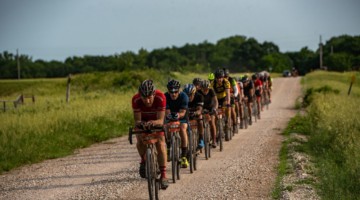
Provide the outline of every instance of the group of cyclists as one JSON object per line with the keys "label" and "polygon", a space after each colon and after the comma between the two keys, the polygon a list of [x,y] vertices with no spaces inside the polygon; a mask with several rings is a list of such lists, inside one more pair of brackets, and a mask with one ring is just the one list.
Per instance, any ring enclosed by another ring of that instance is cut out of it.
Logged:
{"label": "group of cyclists", "polygon": [[[206,144],[211,148],[216,148],[224,135],[219,135],[220,128],[225,132],[237,133],[239,129],[247,128],[247,125],[252,125],[254,118],[261,119],[261,112],[264,108],[264,102],[268,104],[271,103],[271,91],[272,81],[268,72],[262,72],[254,74],[250,77],[247,75],[235,78],[230,76],[229,70],[225,68],[219,68],[214,73],[210,73],[207,79],[194,78],[192,83],[186,84],[182,87],[179,81],[174,79],[168,81],[167,86],[167,91],[164,93],[157,89],[152,80],[144,80],[139,87],[138,92],[132,97],[132,103],[135,125],[136,129],[148,130],[154,127],[165,127],[168,122],[172,120],[176,120],[180,122],[180,130],[179,132],[181,144],[180,166],[183,168],[189,168],[189,150],[188,146],[189,142],[188,134],[190,127],[189,121],[194,119],[197,123],[197,141],[196,150],[201,151]],[[160,189],[165,189],[170,185],[166,173],[166,162],[170,162],[170,145],[166,131],[158,132],[158,139],[156,143],[157,158],[160,175]],[[139,169],[139,173],[142,178],[146,178],[146,159],[145,154],[147,146],[143,142],[143,135],[139,134],[137,137],[137,149],[141,159]],[[208,142],[204,141],[204,123],[208,123],[210,138]],[[224,126],[220,127],[218,126],[219,115],[223,115],[224,121]],[[208,121],[203,120],[206,112]]]}

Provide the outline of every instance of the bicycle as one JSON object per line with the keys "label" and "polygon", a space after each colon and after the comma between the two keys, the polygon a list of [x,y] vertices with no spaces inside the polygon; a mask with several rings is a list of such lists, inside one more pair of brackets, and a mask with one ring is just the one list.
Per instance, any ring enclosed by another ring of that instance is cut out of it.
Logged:
{"label": "bicycle", "polygon": [[216,123],[217,129],[216,127],[217,133],[217,143],[218,143],[220,147],[220,151],[223,151],[223,136],[224,138],[223,126],[224,122],[223,113],[222,107],[219,107],[218,112],[216,116]]}
{"label": "bicycle", "polygon": [[258,115],[259,115],[258,107],[257,103],[258,104],[257,100],[257,96],[255,94],[253,97],[253,101],[252,108],[253,106],[252,110],[252,114],[255,119],[255,122],[257,122]]}
{"label": "bicycle", "polygon": [[[225,121],[224,123],[225,141],[230,141],[232,139],[233,133],[233,128],[231,124],[232,124],[231,116],[231,112],[230,110],[230,115],[228,118],[227,115],[224,115],[224,119]],[[227,108],[230,109],[232,108]]]}
{"label": "bicycle", "polygon": [[170,154],[167,156],[170,156],[171,163],[172,169],[172,177],[173,183],[176,183],[176,179],[180,181],[180,157],[181,147],[180,128],[180,121],[178,120],[171,120],[165,125],[166,127],[165,131],[166,133],[165,135],[167,139],[167,144],[170,144]]}
{"label": "bicycle", "polygon": [[207,161],[211,156],[211,147],[210,132],[210,128],[209,121],[211,120],[210,113],[208,110],[203,110],[202,115],[203,113],[203,119],[202,117],[203,122],[204,132],[204,140],[205,158]]}
{"label": "bicycle", "polygon": [[244,123],[243,125],[246,130],[248,128],[249,120],[250,120],[249,117],[248,102],[247,102],[248,100],[247,99],[243,99],[242,106],[241,104],[243,111],[243,123]]}
{"label": "bicycle", "polygon": [[188,146],[189,162],[190,168],[190,172],[193,173],[193,171],[197,170],[196,166],[198,151],[197,153],[197,149],[195,145],[198,143],[198,137],[199,139],[198,133],[197,120],[195,119],[190,120],[189,118],[188,123],[188,139],[189,143]]}
{"label": "bicycle", "polygon": [[148,184],[148,188],[149,196],[150,200],[157,199],[159,199],[158,194],[158,193],[160,189],[160,173],[159,166],[157,158],[158,153],[156,147],[156,143],[159,142],[160,132],[164,132],[164,131],[163,127],[153,127],[149,130],[135,129],[133,127],[129,127],[129,137],[128,139],[130,144],[133,144],[132,139],[132,134],[141,134],[143,144],[147,145],[146,146],[145,160],[146,164],[146,176]]}

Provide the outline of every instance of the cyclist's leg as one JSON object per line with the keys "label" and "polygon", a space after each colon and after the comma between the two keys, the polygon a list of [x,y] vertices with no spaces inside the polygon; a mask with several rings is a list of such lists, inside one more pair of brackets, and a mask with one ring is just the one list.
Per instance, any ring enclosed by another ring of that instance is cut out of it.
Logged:
{"label": "cyclist's leg", "polygon": [[188,138],[187,132],[188,124],[183,122],[181,119],[180,132],[181,142],[182,152],[182,156],[186,156],[187,154]]}
{"label": "cyclist's leg", "polygon": [[236,125],[236,119],[235,104],[235,100],[232,96],[231,99],[231,116],[232,122],[231,126]]}
{"label": "cyclist's leg", "polygon": [[198,129],[199,139],[198,137],[199,141],[198,148],[202,148],[204,145],[204,126],[202,118],[202,117],[201,115],[197,121],[197,125]]}
{"label": "cyclist's leg", "polygon": [[212,116],[211,114],[211,121],[209,122],[210,124],[210,128],[212,140],[212,146],[215,147],[216,147],[216,118],[214,113]]}
{"label": "cyclist's leg", "polygon": [[137,141],[136,145],[139,155],[141,159],[140,163],[139,170],[140,177],[145,178],[146,178],[145,159],[146,150],[147,148],[145,144],[144,146],[141,135],[136,135]]}
{"label": "cyclist's leg", "polygon": [[166,174],[166,165],[167,157],[165,141],[165,136],[161,136],[156,144],[156,146],[158,154],[158,161],[161,174],[161,187],[162,189],[166,189],[168,186],[168,180]]}

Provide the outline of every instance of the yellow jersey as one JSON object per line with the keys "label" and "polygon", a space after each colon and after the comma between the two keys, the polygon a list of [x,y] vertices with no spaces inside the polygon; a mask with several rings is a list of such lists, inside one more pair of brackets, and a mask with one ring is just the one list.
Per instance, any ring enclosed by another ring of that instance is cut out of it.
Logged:
{"label": "yellow jersey", "polygon": [[226,89],[230,89],[230,82],[226,79],[224,78],[222,82],[219,85],[215,79],[211,84],[211,86],[214,90],[218,99],[221,99],[226,97]]}

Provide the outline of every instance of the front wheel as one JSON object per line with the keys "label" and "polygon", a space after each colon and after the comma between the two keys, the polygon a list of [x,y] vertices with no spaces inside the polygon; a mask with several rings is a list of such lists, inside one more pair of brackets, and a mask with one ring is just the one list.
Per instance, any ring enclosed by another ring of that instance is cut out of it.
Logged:
{"label": "front wheel", "polygon": [[150,148],[148,148],[146,152],[146,172],[148,184],[149,199],[151,200],[155,200],[156,198],[156,175],[156,171],[153,158],[153,154]]}

